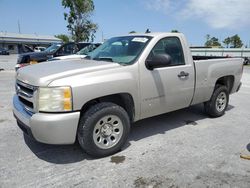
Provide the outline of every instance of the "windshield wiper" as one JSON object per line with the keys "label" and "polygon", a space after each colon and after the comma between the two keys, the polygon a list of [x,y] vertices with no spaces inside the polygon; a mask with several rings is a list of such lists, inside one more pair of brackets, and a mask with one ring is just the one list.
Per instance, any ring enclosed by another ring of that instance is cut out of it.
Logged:
{"label": "windshield wiper", "polygon": [[93,58],[93,60],[101,60],[106,61],[113,62],[113,59],[110,57],[100,57],[96,58]]}

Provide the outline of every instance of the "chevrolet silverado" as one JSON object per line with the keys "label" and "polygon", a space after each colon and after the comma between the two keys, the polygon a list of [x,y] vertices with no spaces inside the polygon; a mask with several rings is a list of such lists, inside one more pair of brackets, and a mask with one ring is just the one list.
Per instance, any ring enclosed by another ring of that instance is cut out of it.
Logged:
{"label": "chevrolet silverado", "polygon": [[223,115],[227,108],[230,94],[237,92],[240,88],[243,69],[243,59],[239,58],[204,59],[195,60],[196,56],[192,58],[188,43],[182,33],[146,33],[115,37],[108,40],[101,46],[92,52],[84,59],[64,61],[47,62],[23,68],[18,71],[16,77],[16,93],[13,98],[13,111],[19,127],[27,134],[40,142],[50,144],[72,144],[77,140],[83,150],[92,156],[101,157],[113,154],[119,151],[125,143],[128,137],[131,123],[146,118],[188,107],[203,102],[205,111],[210,117],[218,117]]}

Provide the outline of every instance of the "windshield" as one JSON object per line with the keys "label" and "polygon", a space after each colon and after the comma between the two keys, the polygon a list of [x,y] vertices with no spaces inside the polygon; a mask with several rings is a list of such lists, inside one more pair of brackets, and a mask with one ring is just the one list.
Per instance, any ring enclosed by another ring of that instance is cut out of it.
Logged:
{"label": "windshield", "polygon": [[47,52],[52,53],[50,52],[54,52],[62,45],[60,44],[52,44],[52,45],[45,49],[44,51]]}
{"label": "windshield", "polygon": [[75,54],[82,55],[88,55],[88,53],[92,51],[98,47],[98,45],[96,44],[91,44],[83,48]]}
{"label": "windshield", "polygon": [[146,46],[152,37],[144,36],[126,36],[122,37],[115,37],[108,40],[106,42],[96,49],[88,54],[87,58],[97,60],[106,61],[110,61],[119,63],[124,64],[131,64],[135,61],[142,51]]}

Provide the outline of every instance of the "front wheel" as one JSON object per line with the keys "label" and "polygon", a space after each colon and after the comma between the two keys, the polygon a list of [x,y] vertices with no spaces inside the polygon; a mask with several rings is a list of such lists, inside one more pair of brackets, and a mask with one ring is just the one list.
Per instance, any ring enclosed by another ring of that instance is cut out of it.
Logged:
{"label": "front wheel", "polygon": [[210,100],[210,101],[204,103],[205,111],[209,116],[214,117],[218,117],[222,116],[225,112],[226,109],[228,105],[229,99],[229,93],[227,87],[219,85],[218,85],[214,91]]}
{"label": "front wheel", "polygon": [[100,103],[93,106],[85,113],[83,115],[80,120],[78,130],[78,140],[80,145],[83,149],[85,151],[89,154],[96,157],[102,157],[106,156],[111,155],[119,151],[126,141],[129,133],[130,127],[130,123],[128,115],[126,111],[121,107],[113,103],[104,102],[106,103]]}

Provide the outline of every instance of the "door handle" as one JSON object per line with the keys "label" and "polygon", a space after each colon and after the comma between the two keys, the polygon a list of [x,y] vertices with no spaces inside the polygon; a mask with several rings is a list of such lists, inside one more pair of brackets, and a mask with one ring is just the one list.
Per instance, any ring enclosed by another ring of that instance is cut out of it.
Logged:
{"label": "door handle", "polygon": [[181,71],[178,75],[179,78],[188,77],[189,75],[189,73],[187,72]]}

